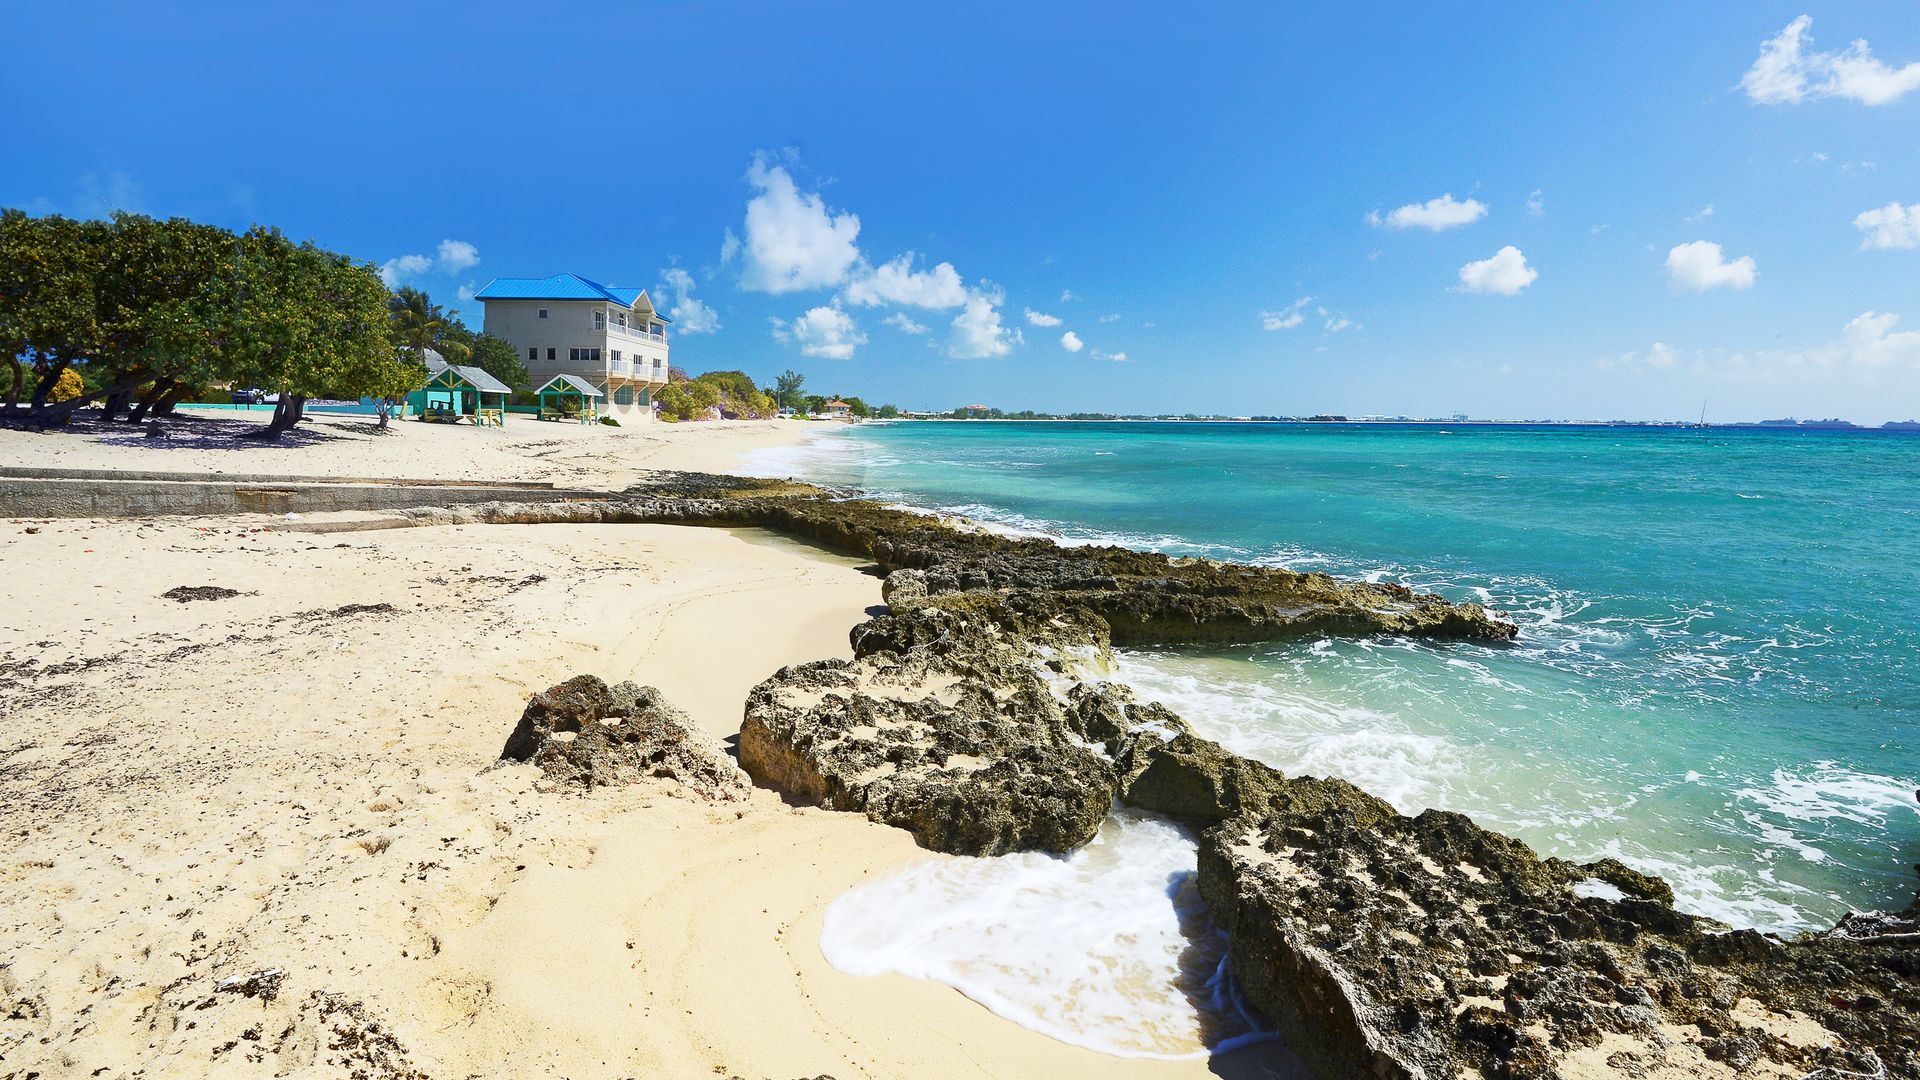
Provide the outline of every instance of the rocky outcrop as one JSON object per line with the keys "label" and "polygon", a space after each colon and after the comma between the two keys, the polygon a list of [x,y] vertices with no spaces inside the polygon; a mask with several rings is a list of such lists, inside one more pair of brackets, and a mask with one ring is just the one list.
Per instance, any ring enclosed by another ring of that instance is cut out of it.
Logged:
{"label": "rocky outcrop", "polygon": [[1799,1078],[1822,1068],[1904,1077],[1920,1076],[1920,953],[1913,942],[1846,940],[1831,934],[1786,941],[1678,912],[1666,884],[1610,860],[1583,866],[1538,858],[1519,841],[1481,829],[1462,815],[1432,811],[1410,818],[1338,781],[1283,780],[1279,792],[1310,785],[1311,798],[1284,797],[1216,825],[1203,836],[1198,885],[1230,939],[1230,964],[1242,992],[1262,1009],[1319,1076],[1404,1078],[1747,1077]]}
{"label": "rocky outcrop", "polygon": [[[954,854],[991,855],[1024,850],[1067,851],[1093,838],[1119,789],[1115,763],[1103,748],[1078,737],[1065,720],[1065,704],[1036,665],[1031,645],[1008,649],[998,639],[1019,616],[924,608],[871,620],[854,630],[855,661],[825,661],[783,669],[750,693],[739,743],[740,764],[757,780],[798,801],[853,811],[912,832],[925,847]],[[1092,644],[1086,630],[1066,623],[1050,628],[1055,636]]]}
{"label": "rocky outcrop", "polygon": [[532,697],[504,747],[501,759],[533,763],[542,769],[548,782],[558,786],[582,789],[667,779],[698,798],[732,802],[748,797],[750,782],[716,740],[702,732],[654,688],[626,682],[611,686],[593,675],[580,675]]}

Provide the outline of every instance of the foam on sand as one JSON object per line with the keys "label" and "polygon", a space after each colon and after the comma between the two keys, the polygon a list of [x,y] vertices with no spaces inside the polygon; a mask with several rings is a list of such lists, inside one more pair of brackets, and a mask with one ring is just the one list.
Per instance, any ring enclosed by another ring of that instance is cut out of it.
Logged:
{"label": "foam on sand", "polygon": [[991,858],[934,859],[848,892],[829,907],[821,934],[821,950],[833,967],[853,975],[897,973],[946,983],[1008,1020],[1071,1044],[1126,1057],[1197,1058],[1263,1037],[1235,999],[1224,961],[1225,939],[1213,926],[1193,883],[1196,843],[1186,830],[1154,816],[1117,808],[1091,844],[1066,856],[1028,853]]}

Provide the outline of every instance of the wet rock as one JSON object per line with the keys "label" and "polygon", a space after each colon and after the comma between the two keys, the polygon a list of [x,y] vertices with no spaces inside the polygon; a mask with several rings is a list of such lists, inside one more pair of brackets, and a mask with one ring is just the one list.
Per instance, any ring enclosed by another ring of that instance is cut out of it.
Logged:
{"label": "wet rock", "polygon": [[672,781],[701,799],[735,801],[747,798],[751,784],[718,742],[700,730],[655,689],[626,682],[611,686],[595,676],[581,675],[533,696],[502,750],[501,759],[537,764],[554,785],[587,789],[659,779]]}

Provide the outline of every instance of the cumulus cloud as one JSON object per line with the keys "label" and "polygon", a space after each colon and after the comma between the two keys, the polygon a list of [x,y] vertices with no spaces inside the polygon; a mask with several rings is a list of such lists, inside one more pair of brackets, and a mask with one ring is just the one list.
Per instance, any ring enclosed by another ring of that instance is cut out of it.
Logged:
{"label": "cumulus cloud", "polygon": [[868,339],[851,317],[839,308],[823,305],[811,309],[791,321],[773,320],[773,335],[777,340],[790,341],[800,346],[802,355],[832,359],[850,359],[856,347],[867,343]]}
{"label": "cumulus cloud", "polygon": [[395,288],[405,278],[425,273],[432,268],[433,262],[428,256],[416,254],[408,254],[389,259],[379,267],[378,273],[384,284],[390,289]]}
{"label": "cumulus cloud", "polygon": [[456,291],[456,296],[459,301],[463,303],[469,302],[473,300],[477,291],[475,282],[469,281],[460,286]]}
{"label": "cumulus cloud", "polygon": [[975,290],[969,293],[961,313],[952,320],[947,355],[961,359],[976,359],[1000,357],[1009,353],[1013,346],[1024,343],[1019,329],[1004,327],[998,305],[1005,299],[998,291],[988,292]]}
{"label": "cumulus cloud", "polygon": [[1094,348],[1088,353],[1093,359],[1121,363],[1128,361],[1128,355],[1123,352],[1108,353]]}
{"label": "cumulus cloud", "polygon": [[1802,14],[1775,36],[1763,42],[1757,59],[1739,84],[1753,102],[1761,104],[1796,104],[1812,98],[1839,97],[1872,106],[1889,104],[1920,86],[1920,60],[1896,68],[1873,56],[1865,39],[1855,39],[1845,51],[1823,53],[1810,50],[1812,17]]}
{"label": "cumulus cloud", "polygon": [[1463,201],[1455,200],[1450,192],[1426,202],[1404,205],[1393,210],[1383,217],[1377,210],[1368,215],[1369,223],[1398,229],[1423,228],[1433,231],[1440,231],[1469,224],[1485,216],[1489,210],[1486,205],[1472,198]]}
{"label": "cumulus cloud", "polygon": [[1700,210],[1693,214],[1685,216],[1682,220],[1687,223],[1694,223],[1709,217],[1713,216],[1716,211],[1714,204],[1708,204]]}
{"label": "cumulus cloud", "polygon": [[1515,246],[1507,245],[1487,259],[1470,262],[1460,268],[1458,289],[1464,292],[1516,296],[1539,277],[1537,270],[1527,264],[1524,254]]}
{"label": "cumulus cloud", "polygon": [[1854,218],[1853,225],[1865,234],[1861,245],[1862,249],[1920,249],[1920,203],[1904,206],[1897,200],[1880,208],[1863,212]]}
{"label": "cumulus cloud", "polygon": [[1300,326],[1305,318],[1304,309],[1312,300],[1312,296],[1304,296],[1299,298],[1286,308],[1276,311],[1261,311],[1260,316],[1263,328],[1269,331],[1289,330]]}
{"label": "cumulus cloud", "polygon": [[1076,299],[1076,295],[1069,289],[1062,291],[1060,298],[1060,303],[1069,303]]}
{"label": "cumulus cloud", "polygon": [[465,241],[447,239],[440,242],[437,253],[437,259],[441,268],[448,273],[456,273],[476,265],[480,261],[477,246]]}
{"label": "cumulus cloud", "polygon": [[1336,333],[1350,329],[1357,328],[1359,324],[1344,316],[1331,316],[1326,318],[1324,326],[1327,333]]}
{"label": "cumulus cloud", "polygon": [[694,296],[695,281],[687,271],[678,267],[671,267],[661,271],[661,282],[656,289],[666,306],[666,314],[675,323],[678,334],[691,335],[714,332],[722,329],[716,310],[708,304]]}
{"label": "cumulus cloud", "polygon": [[1031,326],[1048,328],[1060,325],[1062,320],[1058,317],[1043,313],[1027,308],[1024,313],[1026,320]]}
{"label": "cumulus cloud", "polygon": [[906,333],[914,335],[923,335],[929,332],[929,328],[925,325],[915,321],[903,313],[897,312],[883,319],[883,323],[894,327]]}
{"label": "cumulus cloud", "polygon": [[950,263],[942,262],[928,270],[917,271],[912,268],[914,256],[910,251],[876,268],[860,265],[843,294],[849,303],[870,307],[885,304],[896,304],[934,309],[948,309],[962,306],[967,295],[960,276]]}
{"label": "cumulus cloud", "polygon": [[1695,241],[1678,245],[1670,250],[1666,262],[1674,286],[1697,292],[1703,292],[1716,287],[1726,287],[1738,290],[1750,289],[1757,277],[1756,263],[1750,255],[1730,261],[1726,259],[1719,244],[1707,241]]}
{"label": "cumulus cloud", "polygon": [[[777,294],[799,290],[836,287],[844,281],[860,256],[856,241],[861,226],[857,214],[832,211],[817,192],[802,192],[788,170],[763,152],[755,155],[746,177],[755,194],[747,204],[743,239],[735,247],[744,260],[741,288]],[[723,240],[723,257],[728,246]]]}
{"label": "cumulus cloud", "polygon": [[1544,212],[1544,201],[1542,189],[1535,188],[1529,195],[1525,205],[1527,213],[1531,216],[1542,216]]}
{"label": "cumulus cloud", "polygon": [[1119,321],[1123,316],[1118,313],[1112,313],[1099,316],[1099,323],[1108,324]]}
{"label": "cumulus cloud", "polygon": [[1084,348],[1084,341],[1074,332],[1070,330],[1061,335],[1060,344],[1065,350],[1071,353],[1078,353]]}

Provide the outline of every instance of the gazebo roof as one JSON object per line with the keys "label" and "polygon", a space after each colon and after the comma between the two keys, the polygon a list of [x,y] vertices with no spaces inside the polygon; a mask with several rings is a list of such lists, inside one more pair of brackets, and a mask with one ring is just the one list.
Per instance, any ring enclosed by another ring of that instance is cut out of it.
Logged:
{"label": "gazebo roof", "polygon": [[603,392],[597,387],[578,376],[566,373],[562,373],[555,376],[540,388],[539,392],[576,392],[588,397],[597,398],[605,397]]}
{"label": "gazebo roof", "polygon": [[430,358],[426,366],[432,374],[428,384],[444,387],[464,385],[482,393],[497,394],[510,394],[511,389],[480,367],[447,364],[443,361],[436,365]]}

